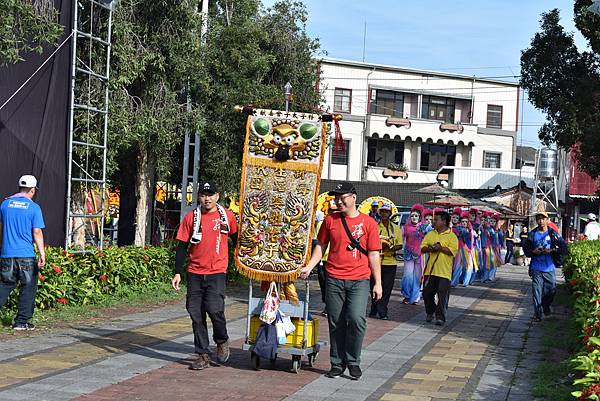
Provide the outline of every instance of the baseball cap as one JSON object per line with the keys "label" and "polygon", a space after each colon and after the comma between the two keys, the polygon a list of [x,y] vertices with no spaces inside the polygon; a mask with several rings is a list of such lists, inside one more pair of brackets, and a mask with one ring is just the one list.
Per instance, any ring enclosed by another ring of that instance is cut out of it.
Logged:
{"label": "baseball cap", "polygon": [[540,215],[541,215],[547,218],[549,217],[547,212],[543,211],[539,211],[535,213],[535,215],[536,217]]}
{"label": "baseball cap", "polygon": [[392,206],[388,203],[386,202],[384,203],[383,203],[379,209],[382,210],[386,210],[390,211],[392,210]]}
{"label": "baseball cap", "polygon": [[596,220],[597,218],[597,216],[593,213],[589,213],[588,215],[588,219],[592,220]]}
{"label": "baseball cap", "polygon": [[213,194],[219,192],[217,187],[215,183],[211,181],[206,181],[202,182],[199,188],[199,193],[211,193]]}
{"label": "baseball cap", "polygon": [[20,177],[18,185],[19,187],[32,188],[37,188],[37,179],[32,175],[24,175]]}
{"label": "baseball cap", "polygon": [[356,190],[353,184],[352,184],[348,182],[344,182],[336,185],[334,189],[328,192],[328,194],[332,196],[350,193],[356,194]]}

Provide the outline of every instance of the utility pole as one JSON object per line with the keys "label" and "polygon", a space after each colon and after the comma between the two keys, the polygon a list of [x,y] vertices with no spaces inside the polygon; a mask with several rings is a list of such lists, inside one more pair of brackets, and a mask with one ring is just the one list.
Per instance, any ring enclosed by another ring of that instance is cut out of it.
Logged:
{"label": "utility pole", "polygon": [[[184,217],[186,213],[194,208],[197,203],[199,166],[200,154],[200,135],[197,131],[193,137],[193,142],[190,132],[186,130],[184,141],[184,153],[182,171],[181,197],[180,216],[180,221]],[[202,22],[201,35],[200,37],[202,45],[206,46],[207,41],[209,0],[202,0],[201,14]],[[191,98],[189,94],[189,83],[186,89],[186,110],[190,113],[192,109]],[[190,178],[192,181],[192,200],[189,206],[187,202],[188,188]],[[189,169],[190,154],[193,159],[192,174],[190,174]]]}

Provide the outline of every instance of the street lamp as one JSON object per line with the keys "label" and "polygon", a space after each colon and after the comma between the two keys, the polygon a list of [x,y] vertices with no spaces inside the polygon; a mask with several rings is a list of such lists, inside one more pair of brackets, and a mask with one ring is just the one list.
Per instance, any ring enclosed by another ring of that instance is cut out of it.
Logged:
{"label": "street lamp", "polygon": [[291,98],[291,92],[292,86],[290,82],[287,82],[284,87],[285,93],[285,111],[288,112],[289,110],[289,101]]}
{"label": "street lamp", "polygon": [[600,0],[596,0],[586,9],[589,11],[597,15],[600,15]]}

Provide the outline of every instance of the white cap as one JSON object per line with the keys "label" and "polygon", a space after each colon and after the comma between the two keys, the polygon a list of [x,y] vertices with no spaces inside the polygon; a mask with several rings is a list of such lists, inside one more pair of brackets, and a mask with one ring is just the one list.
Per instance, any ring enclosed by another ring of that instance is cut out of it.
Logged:
{"label": "white cap", "polygon": [[19,180],[18,186],[20,187],[33,188],[37,188],[37,179],[32,175],[23,175]]}
{"label": "white cap", "polygon": [[589,213],[588,216],[589,219],[592,220],[596,220],[597,218],[597,216],[593,213]]}

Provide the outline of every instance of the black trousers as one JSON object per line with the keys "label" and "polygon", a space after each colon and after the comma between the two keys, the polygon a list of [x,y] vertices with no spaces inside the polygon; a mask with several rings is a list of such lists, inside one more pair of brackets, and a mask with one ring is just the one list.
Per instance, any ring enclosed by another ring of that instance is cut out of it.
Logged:
{"label": "black trousers", "polygon": [[513,255],[514,247],[514,243],[511,241],[506,241],[506,250],[507,250],[505,259],[504,263],[507,264],[509,264]]}
{"label": "black trousers", "polygon": [[[396,265],[381,265],[382,298],[378,301],[374,301],[372,297],[372,300],[370,314],[368,315],[373,316],[377,315],[380,317],[384,317],[388,315],[388,306],[395,281],[396,273],[397,269]],[[371,295],[375,283],[373,277],[371,277],[370,283]]]}
{"label": "black trousers", "polygon": [[[449,279],[436,276],[426,276],[424,281],[426,284],[423,290],[423,298],[427,315],[435,315],[436,319],[446,322],[446,317],[450,292],[451,284]],[[438,300],[437,305],[435,299],[436,294]]]}
{"label": "black trousers", "polygon": [[194,337],[195,352],[200,354],[209,353],[209,343],[207,323],[207,315],[211,319],[213,330],[213,339],[216,344],[220,344],[228,341],[228,336],[224,312],[225,302],[225,289],[226,277],[225,273],[210,274],[206,275],[193,274],[188,272],[187,277],[187,287],[186,308],[191,318]]}
{"label": "black trousers", "polygon": [[326,263],[325,261],[321,261],[317,266],[318,271],[317,272],[318,276],[318,280],[321,294],[322,301],[325,305],[326,301],[326,296],[327,278],[326,271],[325,267]]}

